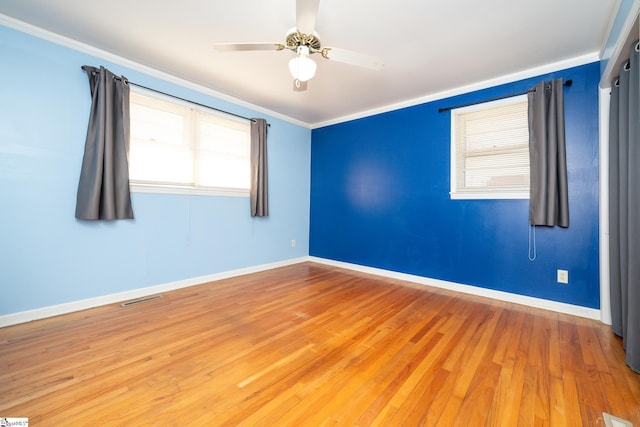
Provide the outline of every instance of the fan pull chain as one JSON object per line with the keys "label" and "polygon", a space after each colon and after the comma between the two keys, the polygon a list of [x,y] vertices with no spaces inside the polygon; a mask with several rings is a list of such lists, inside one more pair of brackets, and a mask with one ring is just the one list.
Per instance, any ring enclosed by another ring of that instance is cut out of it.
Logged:
{"label": "fan pull chain", "polygon": [[528,234],[528,258],[531,262],[535,260],[537,256],[536,239],[536,235],[535,231],[536,227],[535,225],[529,225]]}

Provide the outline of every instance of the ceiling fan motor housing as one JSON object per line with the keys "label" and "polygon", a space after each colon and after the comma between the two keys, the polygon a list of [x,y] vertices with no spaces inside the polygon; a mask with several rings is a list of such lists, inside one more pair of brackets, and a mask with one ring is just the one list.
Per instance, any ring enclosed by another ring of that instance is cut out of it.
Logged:
{"label": "ceiling fan motor housing", "polygon": [[307,46],[312,54],[313,53],[321,51],[321,43],[319,39],[317,34],[313,34],[309,35],[302,33],[296,30],[295,30],[287,34],[286,41],[286,48],[296,51],[299,46]]}

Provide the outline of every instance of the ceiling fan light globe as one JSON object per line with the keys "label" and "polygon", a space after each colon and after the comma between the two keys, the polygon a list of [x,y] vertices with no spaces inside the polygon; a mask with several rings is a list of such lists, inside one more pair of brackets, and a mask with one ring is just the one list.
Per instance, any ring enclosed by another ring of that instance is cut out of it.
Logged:
{"label": "ceiling fan light globe", "polygon": [[317,66],[315,62],[307,55],[302,54],[298,53],[295,58],[294,58],[289,61],[289,69],[294,79],[301,81],[306,81],[311,79],[315,74]]}

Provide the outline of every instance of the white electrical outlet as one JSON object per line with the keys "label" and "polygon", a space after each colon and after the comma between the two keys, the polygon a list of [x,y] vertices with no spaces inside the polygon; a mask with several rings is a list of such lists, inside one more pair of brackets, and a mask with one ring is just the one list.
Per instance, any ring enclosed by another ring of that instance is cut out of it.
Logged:
{"label": "white electrical outlet", "polygon": [[568,271],[566,270],[562,270],[558,269],[557,272],[557,282],[563,284],[568,284],[569,282]]}
{"label": "white electrical outlet", "polygon": [[296,247],[296,240],[291,240],[291,247],[294,248]]}

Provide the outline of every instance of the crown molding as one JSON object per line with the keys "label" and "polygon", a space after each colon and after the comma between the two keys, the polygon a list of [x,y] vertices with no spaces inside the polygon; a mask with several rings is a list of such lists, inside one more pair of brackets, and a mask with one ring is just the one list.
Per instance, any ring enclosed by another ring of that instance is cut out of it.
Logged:
{"label": "crown molding", "polygon": [[594,52],[584,55],[505,75],[495,78],[455,88],[402,101],[317,123],[307,123],[251,103],[205,86],[167,73],[89,45],[18,20],[5,15],[0,14],[0,24],[34,36],[90,55],[95,56],[145,74],[216,98],[246,108],[271,116],[308,129],[313,129],[354,120],[442,99],[496,86],[560,70],[582,65],[600,60],[600,52]]}
{"label": "crown molding", "polygon": [[309,124],[282,114],[251,103],[205,86],[156,69],[98,48],[24,22],[0,13],[0,25],[28,34],[33,36],[89,55],[94,56],[161,80],[214,97],[220,100],[230,102],[237,106],[246,108],[306,128],[310,128]]}
{"label": "crown molding", "polygon": [[379,114],[443,99],[505,84],[520,80],[561,70],[583,65],[594,62],[599,61],[599,52],[594,52],[584,55],[513,73],[444,91],[415,98],[410,99],[381,107],[364,111],[318,123],[312,124],[310,128],[314,129],[331,125],[341,123]]}

